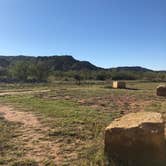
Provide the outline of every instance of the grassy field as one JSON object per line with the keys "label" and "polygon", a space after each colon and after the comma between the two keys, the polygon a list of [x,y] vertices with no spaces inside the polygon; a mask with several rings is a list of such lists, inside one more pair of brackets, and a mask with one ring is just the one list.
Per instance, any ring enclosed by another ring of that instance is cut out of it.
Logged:
{"label": "grassy field", "polygon": [[[28,94],[20,94],[0,96],[0,104],[12,105],[15,108],[22,111],[29,111],[34,113],[44,125],[49,126],[50,130],[45,133],[49,140],[54,141],[60,145],[60,154],[62,157],[62,165],[104,165],[105,160],[103,151],[104,143],[104,128],[114,119],[130,112],[147,111],[152,111],[161,112],[165,117],[166,105],[166,98],[156,96],[155,91],[156,86],[161,83],[131,81],[127,81],[127,89],[112,89],[109,82],[91,83],[83,84],[79,86],[77,85],[64,83],[50,84],[38,84],[34,85],[26,84],[22,85],[16,84],[17,85],[11,84],[7,85],[3,84],[0,87],[0,92],[13,91],[35,90],[48,89],[51,91]],[[11,165],[15,166],[18,165],[25,166],[32,165],[38,165],[38,163],[30,158],[26,160],[22,160],[20,165],[20,160],[24,155],[23,151],[15,139],[20,132],[18,131],[21,124],[8,122],[1,117],[0,122],[0,129],[1,133],[0,138],[0,165]],[[54,164],[51,159],[42,163],[44,165],[53,166]]]}

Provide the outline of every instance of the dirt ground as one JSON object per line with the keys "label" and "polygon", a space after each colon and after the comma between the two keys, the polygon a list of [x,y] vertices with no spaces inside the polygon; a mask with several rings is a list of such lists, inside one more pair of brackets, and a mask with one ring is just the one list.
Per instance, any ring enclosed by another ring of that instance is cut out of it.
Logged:
{"label": "dirt ground", "polygon": [[4,117],[7,120],[12,122],[16,122],[21,124],[19,130],[20,133],[18,137],[16,137],[16,142],[23,146],[25,154],[25,158],[30,158],[40,163],[42,163],[42,161],[47,160],[48,157],[57,164],[60,163],[61,159],[62,158],[58,155],[59,149],[59,145],[54,143],[47,139],[45,134],[49,129],[49,128],[42,125],[36,116],[31,113],[27,112],[22,112],[15,110],[9,106],[6,106],[0,105],[0,112]]}

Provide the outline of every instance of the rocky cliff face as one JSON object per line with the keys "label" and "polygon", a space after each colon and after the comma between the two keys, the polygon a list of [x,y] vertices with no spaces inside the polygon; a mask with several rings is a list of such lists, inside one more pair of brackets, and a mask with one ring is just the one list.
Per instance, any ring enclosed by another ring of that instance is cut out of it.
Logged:
{"label": "rocky cliff face", "polygon": [[97,67],[89,62],[85,61],[81,61],[74,59],[72,56],[66,55],[62,56],[44,56],[40,57],[22,56],[0,56],[0,67],[2,67],[7,68],[9,65],[14,64],[21,61],[33,63],[35,64],[36,63],[41,62],[46,66],[53,70],[59,70],[63,71],[68,70],[96,70],[101,68]]}

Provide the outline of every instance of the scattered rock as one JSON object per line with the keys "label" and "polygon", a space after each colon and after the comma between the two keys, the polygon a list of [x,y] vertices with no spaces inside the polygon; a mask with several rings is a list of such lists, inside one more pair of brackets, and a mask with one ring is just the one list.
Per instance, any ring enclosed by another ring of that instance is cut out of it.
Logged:
{"label": "scattered rock", "polygon": [[81,104],[85,104],[87,102],[83,99],[81,100],[79,100],[78,103]]}
{"label": "scattered rock", "polygon": [[132,166],[166,166],[166,150],[164,134],[164,122],[160,113],[148,112],[139,112],[137,113],[131,113],[124,116],[123,117],[113,121],[105,130],[105,153],[107,157],[109,162],[114,162],[115,165]]}
{"label": "scattered rock", "polygon": [[66,100],[70,100],[72,98],[70,96],[66,96],[64,97]]}

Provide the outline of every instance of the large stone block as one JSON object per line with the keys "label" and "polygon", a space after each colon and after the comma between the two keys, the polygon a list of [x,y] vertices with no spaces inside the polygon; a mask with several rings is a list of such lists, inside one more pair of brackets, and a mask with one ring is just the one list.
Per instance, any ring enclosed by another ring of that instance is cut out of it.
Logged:
{"label": "large stone block", "polygon": [[164,123],[161,114],[152,112],[141,112],[139,113],[133,113],[123,116],[123,117],[113,121],[105,130],[105,153],[108,159],[109,163],[113,163],[117,166],[166,166],[166,150],[164,134]]}
{"label": "large stone block", "polygon": [[121,81],[113,81],[113,83],[112,87],[115,88],[126,88],[126,83]]}
{"label": "large stone block", "polygon": [[156,90],[156,94],[159,96],[166,96],[166,86],[164,85],[159,85]]}

